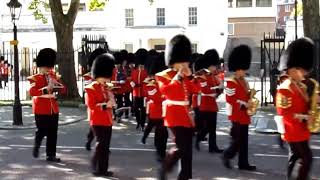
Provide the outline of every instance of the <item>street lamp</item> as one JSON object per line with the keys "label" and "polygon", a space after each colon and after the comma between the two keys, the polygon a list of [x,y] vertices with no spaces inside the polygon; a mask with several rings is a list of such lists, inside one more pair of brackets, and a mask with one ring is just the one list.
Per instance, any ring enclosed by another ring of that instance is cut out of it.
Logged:
{"label": "street lamp", "polygon": [[295,22],[295,38],[297,41],[298,37],[298,9],[297,11],[298,5],[298,0],[295,0],[295,16],[294,14]]}
{"label": "street lamp", "polygon": [[19,70],[18,51],[17,31],[17,28],[15,22],[17,20],[19,20],[22,6],[20,2],[17,0],[10,0],[10,2],[6,5],[10,8],[10,12],[13,25],[14,40],[10,43],[14,45],[14,77],[15,95],[13,109],[13,125],[23,125],[22,120],[22,109],[20,100],[19,89]]}

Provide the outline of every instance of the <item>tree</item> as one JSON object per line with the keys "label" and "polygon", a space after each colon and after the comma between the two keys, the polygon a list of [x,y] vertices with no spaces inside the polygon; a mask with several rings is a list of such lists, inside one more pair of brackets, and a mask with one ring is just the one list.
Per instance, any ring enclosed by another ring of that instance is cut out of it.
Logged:
{"label": "tree", "polygon": [[[69,0],[71,1],[69,9],[66,14],[63,12],[61,0],[32,0],[29,5],[29,9],[33,11],[33,14],[37,20],[42,20],[43,23],[47,23],[47,19],[43,14],[43,8],[48,9],[50,8],[52,20],[53,20],[54,29],[56,33],[57,49],[58,57],[57,57],[59,69],[59,73],[62,75],[62,79],[65,83],[68,89],[67,99],[76,99],[80,98],[78,91],[76,78],[75,67],[74,59],[73,38],[73,30],[74,24],[78,11],[80,3],[80,0]],[[105,7],[107,0],[90,0],[90,10],[102,9]],[[152,4],[155,0],[147,0]]]}
{"label": "tree", "polygon": [[313,39],[320,39],[320,25],[319,6],[319,0],[303,0],[303,18],[304,34],[305,36],[310,38]]}
{"label": "tree", "polygon": [[[297,13],[298,17],[302,17],[303,15],[303,7],[302,2],[298,2],[297,7]],[[295,17],[295,12],[296,10],[295,7],[291,13],[290,17],[293,18]]]}

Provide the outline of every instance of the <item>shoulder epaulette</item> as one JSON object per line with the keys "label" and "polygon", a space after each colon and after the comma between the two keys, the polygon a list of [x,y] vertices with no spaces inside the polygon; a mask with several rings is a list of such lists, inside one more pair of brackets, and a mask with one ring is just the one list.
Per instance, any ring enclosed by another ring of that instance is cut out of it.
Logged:
{"label": "shoulder epaulette", "polygon": [[159,76],[169,80],[171,80],[171,79],[168,73],[173,70],[169,68],[165,70],[156,74],[156,76]]}
{"label": "shoulder epaulette", "polygon": [[233,82],[237,84],[237,82],[234,76],[229,77],[225,78],[226,83],[228,81],[229,81]]}
{"label": "shoulder epaulette", "polygon": [[283,83],[281,83],[279,87],[276,89],[286,89],[291,91],[290,84],[291,86],[291,80],[290,79],[286,79]]}
{"label": "shoulder epaulette", "polygon": [[149,83],[145,86],[150,87],[156,87],[157,85],[156,84],[152,82],[153,83]]}
{"label": "shoulder epaulette", "polygon": [[93,82],[89,84],[84,88],[86,89],[90,89],[95,90],[95,85],[99,84],[97,83],[99,82],[93,81]]}

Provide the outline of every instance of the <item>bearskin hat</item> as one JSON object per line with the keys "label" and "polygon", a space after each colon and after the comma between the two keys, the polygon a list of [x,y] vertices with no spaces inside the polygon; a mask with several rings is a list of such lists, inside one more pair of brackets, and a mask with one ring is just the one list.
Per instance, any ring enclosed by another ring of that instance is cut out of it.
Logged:
{"label": "bearskin hat", "polygon": [[128,55],[128,51],[124,49],[120,51],[122,58],[123,62],[125,59],[127,62]]}
{"label": "bearskin hat", "polygon": [[114,60],[115,62],[113,55],[109,53],[104,53],[106,54],[99,55],[94,61],[92,67],[91,73],[94,79],[99,78],[97,77],[111,78],[113,73],[113,70],[115,66]]}
{"label": "bearskin hat", "polygon": [[138,49],[135,54],[135,64],[138,65],[144,65],[148,56],[148,51],[146,49],[140,48],[142,49]]}
{"label": "bearskin hat", "polygon": [[241,45],[236,47],[232,50],[228,60],[228,68],[230,72],[234,72],[237,70],[248,70],[250,67],[252,56],[251,50],[249,46],[245,45]]}
{"label": "bearskin hat", "polygon": [[102,54],[106,53],[108,52],[104,49],[102,48],[98,48],[96,49],[89,55],[88,59],[87,64],[89,68],[90,69],[91,69],[93,62],[96,58],[97,57]]}
{"label": "bearskin hat", "polygon": [[191,43],[189,39],[184,35],[177,35],[171,39],[169,43],[169,45],[167,49],[166,62],[166,64],[170,66],[174,64],[174,63],[185,62],[190,62],[191,60],[192,49],[191,48]]}
{"label": "bearskin hat", "polygon": [[114,52],[113,55],[115,60],[115,64],[122,64],[123,59],[122,54],[121,52]]}
{"label": "bearskin hat", "polygon": [[50,48],[44,48],[39,51],[38,56],[37,55],[35,62],[36,60],[36,66],[39,67],[54,67],[54,66],[56,62],[56,51]]}
{"label": "bearskin hat", "polygon": [[127,64],[134,64],[134,54],[132,53],[128,53],[127,60]]}
{"label": "bearskin hat", "polygon": [[159,54],[155,56],[151,56],[149,60],[150,60],[149,66],[147,67],[147,71],[149,75],[154,75],[159,72],[164,71],[162,70],[166,69],[164,56],[163,56],[160,54]]}
{"label": "bearskin hat", "polygon": [[207,68],[209,68],[207,67],[214,65],[212,66],[217,66],[219,64],[220,60],[220,58],[218,52],[217,53],[216,49],[210,49],[206,51],[204,55],[205,60],[206,58]]}
{"label": "bearskin hat", "polygon": [[300,38],[291,43],[288,47],[286,51],[280,60],[280,70],[283,70],[296,67],[302,68],[306,70],[307,71],[311,70],[313,66],[314,54],[314,43],[311,39],[307,38]]}

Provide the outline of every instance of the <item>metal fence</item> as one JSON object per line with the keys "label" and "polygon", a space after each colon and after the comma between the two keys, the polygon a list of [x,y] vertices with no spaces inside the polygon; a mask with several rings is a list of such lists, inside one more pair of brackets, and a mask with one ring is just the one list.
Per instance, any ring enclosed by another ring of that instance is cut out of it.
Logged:
{"label": "metal fence", "polygon": [[[19,57],[19,76],[20,98],[22,100],[29,100],[30,98],[28,94],[28,90],[31,84],[27,81],[27,77],[38,73],[38,70],[34,61],[40,49],[34,49],[24,48],[18,51]],[[13,69],[14,59],[14,51],[10,49],[0,52],[0,56],[4,56],[4,58],[7,63],[6,67],[8,72],[8,76],[0,74],[0,80],[2,87],[2,89],[0,85],[0,100],[5,101],[10,101],[14,100],[14,73]],[[78,82],[79,94],[82,95],[82,67],[80,63],[82,57],[80,52],[81,48],[77,48],[73,53],[74,53],[75,66],[77,81]],[[58,65],[54,68],[58,71]]]}

